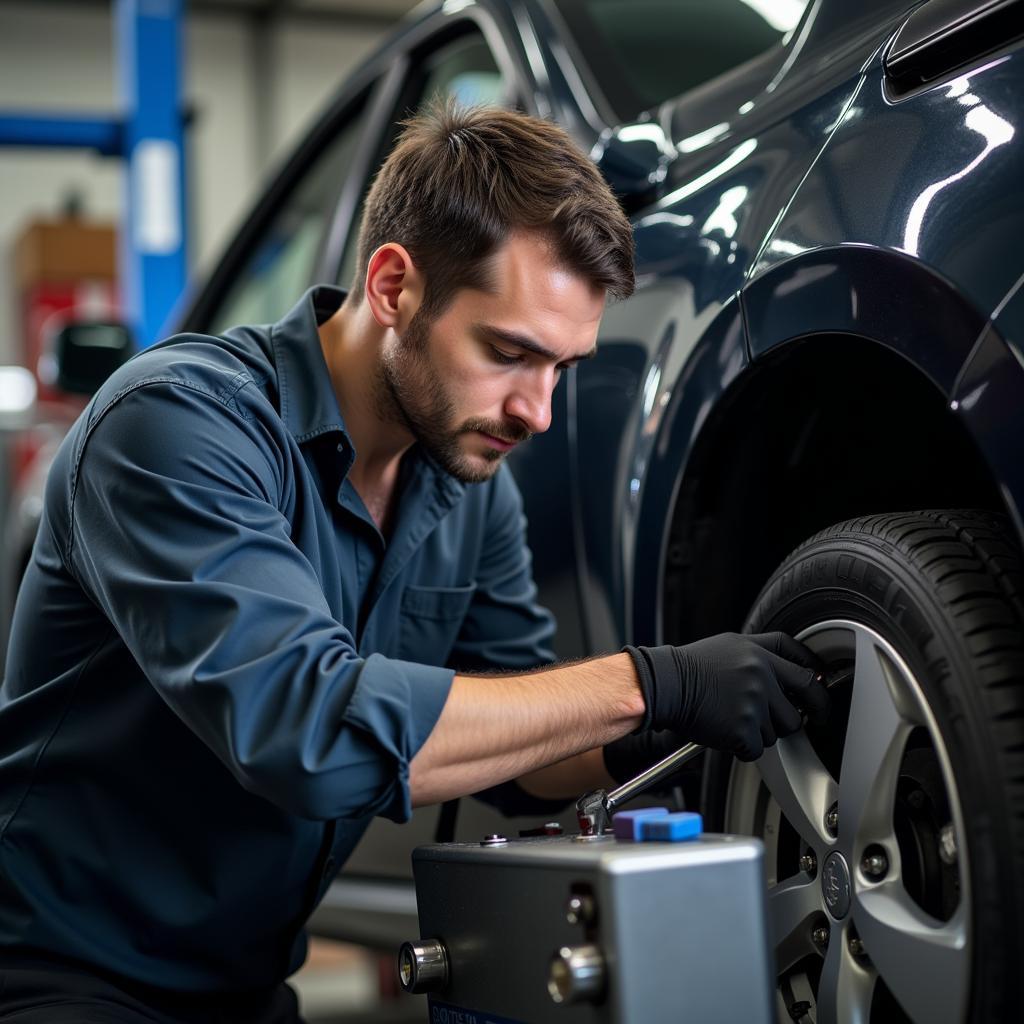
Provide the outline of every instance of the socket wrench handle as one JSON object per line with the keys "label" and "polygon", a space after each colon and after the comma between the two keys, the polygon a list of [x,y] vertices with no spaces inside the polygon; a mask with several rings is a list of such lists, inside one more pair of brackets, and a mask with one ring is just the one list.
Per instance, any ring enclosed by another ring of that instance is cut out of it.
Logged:
{"label": "socket wrench handle", "polygon": [[674,773],[705,749],[702,745],[690,742],[677,751],[651,767],[639,775],[607,793],[606,802],[609,813]]}
{"label": "socket wrench handle", "polygon": [[[589,792],[580,797],[576,804],[577,816],[583,837],[602,835],[610,826],[612,812],[675,772],[705,749],[702,745],[691,742],[645,771],[610,792],[600,789]],[[819,674],[818,678],[827,688],[850,681],[853,674],[852,669],[843,668],[824,674]]]}
{"label": "socket wrench handle", "polygon": [[[706,748],[699,744],[691,742],[634,778],[626,782],[606,794],[606,801],[609,813],[613,811],[623,804],[674,773]],[[846,682],[853,673],[846,670],[831,673],[827,676],[819,675],[819,680],[829,689],[840,682]]]}
{"label": "socket wrench handle", "polygon": [[600,789],[589,792],[580,797],[576,804],[577,818],[583,836],[601,836],[611,826],[611,812],[672,774],[706,748],[698,744],[690,742],[674,753],[610,792]]}

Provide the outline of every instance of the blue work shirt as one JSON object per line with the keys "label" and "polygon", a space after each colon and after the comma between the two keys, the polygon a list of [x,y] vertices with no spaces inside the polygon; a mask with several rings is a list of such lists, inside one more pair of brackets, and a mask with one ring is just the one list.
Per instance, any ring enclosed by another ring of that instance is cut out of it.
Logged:
{"label": "blue work shirt", "polygon": [[304,922],[375,815],[402,822],[410,816],[409,764],[437,722],[456,669],[533,667],[551,660],[552,617],[536,603],[519,494],[505,466],[488,482],[464,487],[413,446],[402,460],[394,533],[385,541],[346,476],[355,458],[319,344],[317,326],[341,306],[344,291],[314,288],[276,325],[235,328],[218,337],[179,335],[137,356],[108,380],[64,440],[49,476],[41,528],[18,599],[0,702],[0,947],[83,962],[137,981],[185,992],[245,990],[278,982],[297,968],[305,955]]}

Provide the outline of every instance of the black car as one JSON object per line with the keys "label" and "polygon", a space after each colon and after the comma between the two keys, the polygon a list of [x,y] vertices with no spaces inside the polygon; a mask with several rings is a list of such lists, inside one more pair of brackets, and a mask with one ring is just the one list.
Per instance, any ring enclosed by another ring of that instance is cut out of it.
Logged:
{"label": "black car", "polygon": [[[779,1019],[817,1022],[1011,1020],[1019,1013],[1024,942],[1024,293],[1022,122],[1024,2],[1004,0],[453,0],[422,8],[351,78],[269,188],[184,318],[183,329],[216,332],[236,322],[276,320],[311,281],[351,283],[361,201],[404,116],[440,92],[467,102],[507,103],[563,123],[599,164],[636,226],[637,293],[606,311],[597,357],[567,374],[556,391],[553,428],[518,451],[512,466],[527,504],[538,587],[559,620],[558,655],[568,657],[618,649],[623,643],[683,642],[721,631],[786,629],[819,651],[836,679],[830,718],[780,742],[752,765],[711,754],[675,797],[701,806],[708,828],[755,834],[765,842],[769,913],[776,950]],[[375,825],[313,920],[319,930],[388,948],[417,934],[407,852],[436,833],[437,810],[417,813],[412,826]],[[455,833],[467,837],[518,828],[463,800]]]}

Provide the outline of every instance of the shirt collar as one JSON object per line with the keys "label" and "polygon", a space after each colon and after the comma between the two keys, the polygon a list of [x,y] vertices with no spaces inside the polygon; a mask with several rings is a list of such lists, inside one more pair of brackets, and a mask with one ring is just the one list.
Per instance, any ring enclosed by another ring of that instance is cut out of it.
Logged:
{"label": "shirt collar", "polygon": [[[342,479],[346,474],[356,454],[346,429],[321,346],[317,328],[339,310],[347,295],[346,289],[322,284],[309,288],[291,310],[271,328],[278,378],[281,417],[299,444],[331,432],[343,435],[339,450],[344,454]],[[432,479],[436,502],[444,509],[450,508],[464,492],[466,487],[445,471],[417,445],[415,456]]]}
{"label": "shirt collar", "polygon": [[329,432],[342,432],[347,448],[351,446],[321,347],[317,328],[340,308],[347,294],[344,289],[327,285],[317,285],[307,290],[293,308],[271,328],[278,379],[281,418],[297,442],[302,443]]}

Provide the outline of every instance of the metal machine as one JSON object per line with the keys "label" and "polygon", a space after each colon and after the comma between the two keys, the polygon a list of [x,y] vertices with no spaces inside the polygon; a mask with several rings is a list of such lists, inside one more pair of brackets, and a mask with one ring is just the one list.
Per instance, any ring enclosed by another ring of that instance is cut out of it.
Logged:
{"label": "metal machine", "polygon": [[421,939],[404,945],[399,955],[400,980],[407,991],[429,993],[430,1024],[662,1024],[715,1020],[765,1024],[773,1020],[773,977],[766,915],[762,843],[747,837],[700,834],[700,816],[651,808],[610,814],[616,807],[672,773],[701,749],[692,744],[615,791],[588,793],[576,803],[581,833],[563,836],[558,826],[546,826],[516,840],[493,834],[476,843],[437,844],[418,848],[413,856]]}

